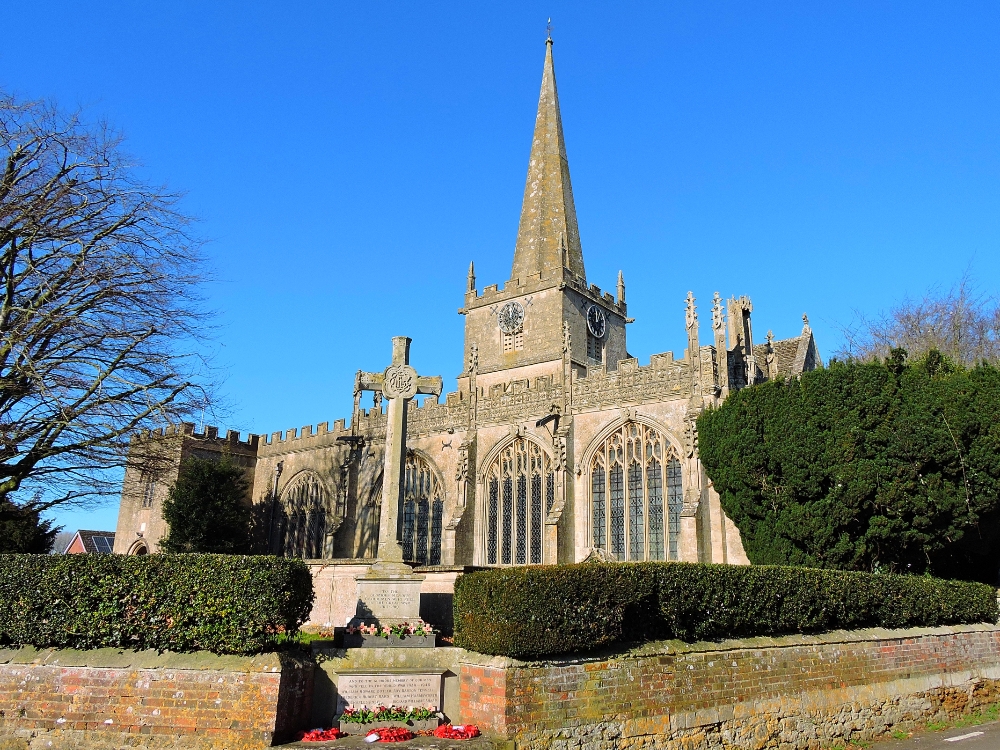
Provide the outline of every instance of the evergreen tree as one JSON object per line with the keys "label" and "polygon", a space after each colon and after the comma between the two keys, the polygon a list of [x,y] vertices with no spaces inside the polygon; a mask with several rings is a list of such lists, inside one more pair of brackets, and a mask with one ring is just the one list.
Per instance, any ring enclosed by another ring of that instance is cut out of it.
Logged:
{"label": "evergreen tree", "polygon": [[5,497],[0,497],[0,553],[29,553],[44,554],[50,552],[55,537],[62,527],[52,527],[52,521],[41,519],[39,511],[31,504],[19,505]]}
{"label": "evergreen tree", "polygon": [[805,373],[797,379],[764,383],[732,394],[719,408],[706,411],[698,420],[700,455],[727,514],[740,529],[749,560],[759,564],[786,564],[845,569],[923,573],[996,582],[1000,547],[1000,369],[986,363],[971,369],[958,368],[934,349],[917,362],[907,363],[905,350],[896,350],[882,363],[834,362],[828,369]]}
{"label": "evergreen tree", "polygon": [[159,545],[164,552],[183,552],[245,554],[250,548],[250,508],[247,499],[249,484],[242,469],[227,458],[217,461],[192,457],[182,462],[176,482],[163,506],[163,516],[169,527],[168,534]]}

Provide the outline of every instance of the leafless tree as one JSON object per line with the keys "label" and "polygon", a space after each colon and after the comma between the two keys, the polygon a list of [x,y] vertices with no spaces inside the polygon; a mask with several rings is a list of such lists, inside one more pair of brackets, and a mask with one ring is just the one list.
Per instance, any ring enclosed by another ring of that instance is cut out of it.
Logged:
{"label": "leafless tree", "polygon": [[997,300],[981,292],[967,272],[952,288],[945,292],[935,287],[918,301],[907,299],[890,311],[874,318],[859,316],[855,324],[844,330],[845,342],[835,356],[863,360],[884,359],[894,347],[905,349],[911,358],[919,357],[935,348],[962,365],[971,366],[984,361],[994,363],[1000,362],[1000,305]]}
{"label": "leafless tree", "polygon": [[[123,151],[121,137],[104,124],[92,125],[45,102],[24,101],[0,91],[0,498],[31,491],[40,510],[68,502],[87,502],[120,486],[115,468],[125,464],[129,436],[141,429],[202,413],[208,395],[204,385],[193,384],[206,373],[203,332],[208,321],[199,294],[202,263],[199,244],[190,233],[191,220],[178,211],[178,195],[141,179],[135,162]],[[133,450],[132,460],[142,461],[141,450]]]}

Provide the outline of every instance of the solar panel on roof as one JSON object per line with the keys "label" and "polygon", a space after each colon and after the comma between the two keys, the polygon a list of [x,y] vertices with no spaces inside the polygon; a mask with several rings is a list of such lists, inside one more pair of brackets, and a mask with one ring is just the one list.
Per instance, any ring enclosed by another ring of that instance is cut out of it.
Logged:
{"label": "solar panel on roof", "polygon": [[94,536],[92,539],[95,547],[98,553],[110,554],[113,550],[113,538],[104,536]]}

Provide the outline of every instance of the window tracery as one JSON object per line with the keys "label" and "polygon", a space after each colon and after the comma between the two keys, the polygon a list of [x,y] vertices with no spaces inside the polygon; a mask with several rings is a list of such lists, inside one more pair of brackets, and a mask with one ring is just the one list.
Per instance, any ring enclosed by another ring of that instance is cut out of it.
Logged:
{"label": "window tracery", "polygon": [[[609,436],[591,458],[591,514],[593,546],[608,550],[617,560],[675,560],[679,558],[680,517],[683,504],[681,466],[676,450],[658,431],[643,423],[628,421]],[[666,486],[666,504],[662,493]]]}
{"label": "window tracery", "polygon": [[417,454],[411,453],[406,457],[404,487],[403,530],[403,558],[424,565],[441,565],[441,541],[443,522],[444,494],[439,481],[427,461]]}
{"label": "window tracery", "polygon": [[512,565],[541,564],[543,560],[543,545],[544,515],[554,502],[555,472],[551,459],[539,445],[523,437],[518,437],[499,452],[486,472],[486,565]]}
{"label": "window tracery", "polygon": [[141,508],[151,508],[154,500],[156,488],[156,483],[154,479],[150,478],[146,478],[142,486],[143,490]]}
{"label": "window tracery", "polygon": [[324,543],[326,534],[328,501],[327,492],[320,478],[313,472],[305,471],[297,475],[285,489],[282,495],[281,512],[276,531],[279,551],[287,557],[298,557],[313,559],[325,557]]}

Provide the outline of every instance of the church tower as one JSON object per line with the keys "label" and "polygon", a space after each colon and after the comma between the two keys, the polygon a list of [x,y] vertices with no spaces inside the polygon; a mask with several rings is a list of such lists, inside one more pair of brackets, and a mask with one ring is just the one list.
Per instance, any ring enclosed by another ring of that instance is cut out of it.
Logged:
{"label": "church tower", "polygon": [[477,360],[480,387],[513,379],[533,379],[541,375],[562,379],[566,358],[570,371],[579,377],[594,369],[615,369],[619,360],[626,358],[624,282],[619,276],[618,298],[587,282],[561,119],[552,52],[553,40],[548,39],[531,151],[510,279],[502,287],[491,285],[478,292],[471,274],[461,314],[466,315],[465,346],[466,375],[471,359]]}

